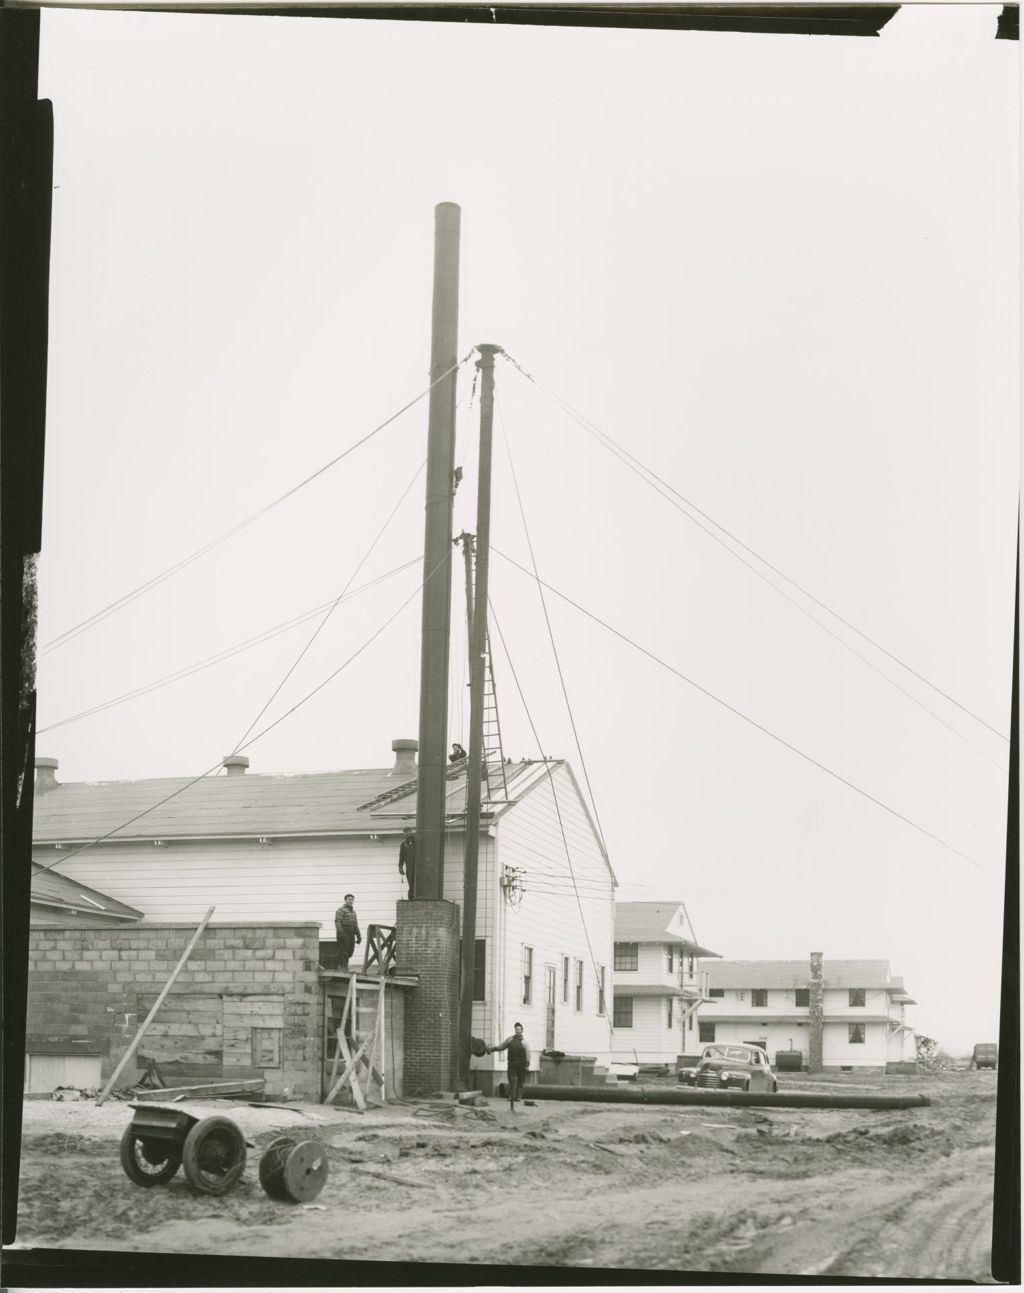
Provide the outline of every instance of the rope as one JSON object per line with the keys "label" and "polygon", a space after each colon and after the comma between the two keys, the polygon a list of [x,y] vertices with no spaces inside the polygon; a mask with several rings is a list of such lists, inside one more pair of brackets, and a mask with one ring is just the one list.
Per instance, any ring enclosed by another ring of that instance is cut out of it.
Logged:
{"label": "rope", "polygon": [[[996,879],[1001,877],[971,857],[834,771],[692,679],[549,584],[544,584],[547,589],[623,641],[742,720],[853,791],[977,868]],[[524,574],[541,582],[537,576],[493,546],[492,550]]]}
{"label": "rope", "polygon": [[237,534],[262,517],[365,444],[428,395],[433,388],[467,362],[471,356],[472,351],[438,377],[426,388],[365,435],[307,477],[265,506],[203,546],[50,641],[42,647],[44,654],[58,648],[121,609]]}
{"label": "rope", "polygon": [[[506,352],[502,352],[518,371],[655,491],[783,598],[888,682],[993,765],[1005,771],[1002,766],[895,680],[781,589],[725,543],[685,508],[690,508],[774,573],[849,629],[945,699],[1004,741],[1010,739],[846,619],[827,604],[792,579],[687,498],[560,397],[533,376]],[[681,508],[676,498],[687,506]]]}

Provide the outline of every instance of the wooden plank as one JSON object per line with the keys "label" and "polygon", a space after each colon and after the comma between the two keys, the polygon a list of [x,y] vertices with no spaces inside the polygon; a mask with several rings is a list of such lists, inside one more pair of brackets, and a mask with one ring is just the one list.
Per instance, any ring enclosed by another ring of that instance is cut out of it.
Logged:
{"label": "wooden plank", "polygon": [[[343,1073],[329,1093],[324,1102],[329,1103],[334,1099],[343,1084],[350,1079],[351,1074],[366,1048],[368,1042],[364,1042],[355,1055],[349,1060]],[[361,1089],[356,1097],[358,1105],[362,1097]],[[353,1094],[356,1095],[357,1082],[353,1086]],[[347,1041],[344,1048],[348,1052]]]}
{"label": "wooden plank", "polygon": [[208,910],[154,1004],[96,1101],[97,1106],[102,1105],[135,1052],[145,1033],[178,976],[183,969],[211,918],[215,909],[212,905]]}
{"label": "wooden plank", "polygon": [[201,1083],[182,1087],[164,1088],[136,1092],[133,1098],[138,1101],[153,1102],[157,1103],[192,1097],[211,1097],[262,1093],[265,1088],[265,1078]]}

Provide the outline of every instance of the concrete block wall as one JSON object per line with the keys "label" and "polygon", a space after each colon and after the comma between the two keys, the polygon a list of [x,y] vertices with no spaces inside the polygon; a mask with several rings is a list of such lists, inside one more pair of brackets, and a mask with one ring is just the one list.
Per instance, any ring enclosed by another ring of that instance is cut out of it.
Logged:
{"label": "concrete block wall", "polygon": [[[217,1056],[226,1064],[224,1029],[233,1030],[238,1013],[248,1014],[254,1027],[267,1023],[280,1028],[279,1065],[263,1069],[252,1064],[253,1051],[248,1047],[249,1065],[265,1077],[267,1094],[278,1095],[287,1087],[295,1094],[318,1099],[322,1025],[318,992],[318,923],[212,924],[207,927],[140,1045],[142,1053],[153,1051],[156,1038],[190,1053]],[[196,928],[193,924],[142,924],[126,927],[87,928],[55,927],[31,929],[28,970],[27,1051],[35,1044],[65,1043],[73,1054],[76,1041],[101,1048],[104,1079],[115,1068],[153,1002],[166,983]],[[280,1006],[268,1016],[258,1007],[272,997]],[[130,1063],[123,1076],[128,1085],[141,1071]]]}
{"label": "concrete block wall", "polygon": [[455,1084],[458,1028],[460,917],[458,905],[445,900],[416,899],[398,901],[396,924],[397,969],[399,974],[417,974],[420,982],[407,996],[404,1015],[404,1089],[407,1096],[452,1090]]}

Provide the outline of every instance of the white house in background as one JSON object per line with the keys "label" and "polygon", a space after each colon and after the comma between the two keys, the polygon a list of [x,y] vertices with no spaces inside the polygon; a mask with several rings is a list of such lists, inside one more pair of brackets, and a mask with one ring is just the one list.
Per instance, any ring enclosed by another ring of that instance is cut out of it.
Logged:
{"label": "white house in background", "polygon": [[[227,757],[223,772],[186,788],[188,778],[92,783],[58,783],[55,759],[38,760],[32,860],[80,884],[87,884],[153,922],[198,922],[212,904],[216,922],[314,920],[321,923],[321,962],[328,967],[334,952],[334,912],[351,891],[361,924],[395,925],[396,901],[408,895],[396,863],[403,827],[416,824],[416,741],[394,741],[395,761],[391,768],[280,775],[250,774],[245,756]],[[473,1033],[491,1043],[505,1038],[518,1020],[525,1025],[536,1071],[543,1048],[610,1059],[610,1010],[615,878],[574,776],[564,760],[512,762],[489,769],[490,799],[483,808],[479,857]],[[465,763],[450,768],[443,898],[463,905]],[[484,1088],[504,1064],[500,1055],[473,1060]],[[71,857],[75,849],[125,824],[115,835]]]}
{"label": "white house in background", "polygon": [[[800,1051],[805,1069],[812,1050],[814,1023],[812,1004],[813,983],[810,961],[746,961],[703,960],[700,967],[707,975],[709,1000],[698,1008],[699,1042],[749,1042],[763,1046],[774,1063],[779,1052]],[[917,1040],[906,1009],[916,1004],[904,988],[902,978],[892,976],[887,960],[822,960],[821,1050],[823,1067],[843,1070],[869,1068],[883,1070],[889,1064],[915,1061]]]}
{"label": "white house in background", "polygon": [[698,945],[684,905],[679,902],[617,902],[615,906],[615,937],[613,971],[614,995],[614,1061],[618,1064],[674,1064],[680,1054],[695,1050],[697,1033],[696,1012],[700,999],[699,958],[714,957],[714,953]]}

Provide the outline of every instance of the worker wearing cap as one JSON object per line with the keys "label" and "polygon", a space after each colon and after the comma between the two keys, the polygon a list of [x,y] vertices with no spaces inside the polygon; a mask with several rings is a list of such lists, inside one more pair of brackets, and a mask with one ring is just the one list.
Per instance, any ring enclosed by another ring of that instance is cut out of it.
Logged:
{"label": "worker wearing cap", "polygon": [[525,1087],[527,1073],[530,1062],[530,1048],[524,1037],[524,1026],[517,1021],[514,1025],[514,1034],[497,1045],[487,1047],[487,1053],[507,1051],[508,1075],[510,1083],[515,1079],[520,1094]]}
{"label": "worker wearing cap", "polygon": [[336,910],[335,922],[339,964],[340,969],[347,970],[349,959],[354,952],[356,943],[361,942],[361,934],[356,913],[354,909],[354,894],[345,894],[343,906]]}

